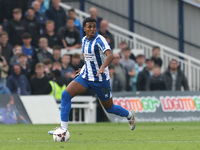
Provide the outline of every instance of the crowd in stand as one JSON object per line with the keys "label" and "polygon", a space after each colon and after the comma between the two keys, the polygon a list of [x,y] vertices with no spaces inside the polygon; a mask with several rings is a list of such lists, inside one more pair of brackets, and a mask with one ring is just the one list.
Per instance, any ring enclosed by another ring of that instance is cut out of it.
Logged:
{"label": "crowd in stand", "polygon": [[[59,6],[60,0],[18,0],[14,3],[9,0],[0,0],[0,77],[1,81],[0,88],[0,94],[4,94],[15,93],[23,95],[28,95],[49,94],[54,95],[56,99],[60,99],[61,94],[59,91],[63,91],[68,84],[73,80],[77,70],[83,66],[82,56],[76,53],[72,55],[67,54],[61,55],[61,50],[63,47],[67,51],[73,51],[74,49],[81,48],[81,39],[84,35],[83,28],[80,21],[76,19],[76,14],[74,9],[69,9],[67,13]],[[122,52],[118,53],[114,52],[114,58],[111,64],[109,65],[110,79],[112,91],[143,91],[166,90],[181,90],[182,85],[185,90],[189,90],[187,80],[183,73],[180,69],[177,60],[173,59],[170,62],[168,70],[161,75],[162,59],[159,57],[160,51],[159,47],[154,47],[152,52],[153,54],[152,58],[147,58],[142,54],[135,56],[131,53],[131,50],[126,42],[123,41],[118,45]],[[114,40],[113,36],[108,29],[108,21],[99,17],[97,8],[91,6],[90,11],[90,16],[97,21],[97,29],[98,33],[104,36],[112,50],[114,47]],[[55,89],[59,89],[55,94]],[[52,54],[50,50],[53,50]]]}

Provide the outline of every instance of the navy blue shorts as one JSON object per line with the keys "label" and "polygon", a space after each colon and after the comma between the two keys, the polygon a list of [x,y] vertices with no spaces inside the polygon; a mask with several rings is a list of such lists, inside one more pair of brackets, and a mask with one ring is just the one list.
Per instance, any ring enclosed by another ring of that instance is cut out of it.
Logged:
{"label": "navy blue shorts", "polygon": [[79,83],[88,89],[91,89],[89,88],[93,89],[93,90],[97,95],[97,97],[101,100],[109,100],[112,96],[110,84],[110,80],[100,82],[98,81],[89,81],[84,79],[79,75],[78,77],[73,80]]}

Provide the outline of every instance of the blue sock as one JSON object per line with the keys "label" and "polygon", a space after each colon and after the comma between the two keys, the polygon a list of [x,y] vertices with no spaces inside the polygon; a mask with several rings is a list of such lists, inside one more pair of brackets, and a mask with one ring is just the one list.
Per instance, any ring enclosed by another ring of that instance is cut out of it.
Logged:
{"label": "blue sock", "polygon": [[109,113],[112,113],[120,116],[127,117],[129,115],[129,111],[118,105],[114,105],[110,108],[105,110]]}
{"label": "blue sock", "polygon": [[68,122],[69,116],[71,109],[71,97],[69,93],[65,91],[62,92],[61,107],[61,121],[63,121]]}

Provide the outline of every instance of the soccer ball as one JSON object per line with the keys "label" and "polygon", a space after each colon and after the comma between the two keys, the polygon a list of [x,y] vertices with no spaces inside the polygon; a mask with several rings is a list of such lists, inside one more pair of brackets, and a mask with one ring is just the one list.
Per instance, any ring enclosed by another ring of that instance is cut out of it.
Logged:
{"label": "soccer ball", "polygon": [[70,136],[70,135],[69,131],[63,128],[59,128],[55,130],[53,134],[53,138],[55,142],[67,142],[69,140]]}

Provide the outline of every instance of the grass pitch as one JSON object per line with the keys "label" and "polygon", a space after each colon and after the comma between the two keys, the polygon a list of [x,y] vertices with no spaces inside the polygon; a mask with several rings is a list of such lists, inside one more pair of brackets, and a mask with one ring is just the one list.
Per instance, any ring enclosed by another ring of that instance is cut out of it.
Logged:
{"label": "grass pitch", "polygon": [[129,130],[128,124],[122,123],[108,123],[86,124],[70,124],[69,129],[71,136],[68,142],[63,143],[54,142],[52,136],[48,135],[47,131],[59,125],[20,125],[22,124],[14,125],[0,125],[0,150],[56,150],[60,149],[87,150],[102,150],[106,149],[113,150],[175,150],[200,150],[200,122],[182,122],[180,123],[137,123],[136,129],[133,131]]}

